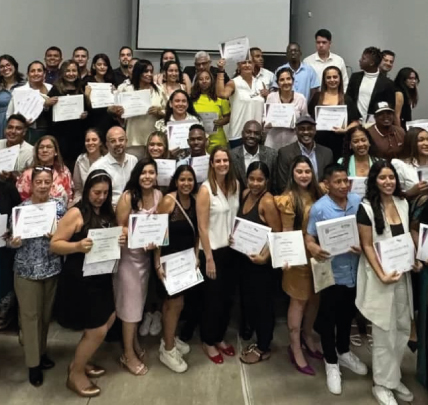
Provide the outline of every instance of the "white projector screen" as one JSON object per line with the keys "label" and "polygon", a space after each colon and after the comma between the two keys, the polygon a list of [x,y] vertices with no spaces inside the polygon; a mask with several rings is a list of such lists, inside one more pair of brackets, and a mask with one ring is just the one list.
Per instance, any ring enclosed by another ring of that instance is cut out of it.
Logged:
{"label": "white projector screen", "polygon": [[290,26],[290,0],[139,0],[138,9],[137,36],[137,49],[142,50],[156,51],[166,49],[173,49],[183,52],[193,52],[201,50],[212,51],[218,51],[218,44],[224,41],[244,36],[248,36],[250,45],[260,47],[264,53],[284,53],[289,40]]}

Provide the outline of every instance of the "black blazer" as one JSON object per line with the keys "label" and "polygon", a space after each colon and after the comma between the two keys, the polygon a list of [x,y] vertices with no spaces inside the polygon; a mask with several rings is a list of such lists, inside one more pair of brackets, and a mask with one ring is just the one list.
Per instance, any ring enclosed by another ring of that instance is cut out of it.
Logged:
{"label": "black blazer", "polygon": [[[290,170],[291,164],[295,157],[302,155],[300,147],[297,141],[279,149],[278,153],[277,168],[277,174],[276,178],[278,190],[281,194],[285,189],[287,185],[290,174],[291,176]],[[316,154],[317,163],[318,181],[322,180],[324,176],[324,170],[327,165],[333,162],[333,153],[330,149],[316,143],[315,156]]]}
{"label": "black blazer", "polygon": [[[194,78],[196,74],[196,67],[194,66],[186,66],[184,69],[183,73],[186,73],[189,77],[191,82],[193,83]],[[217,71],[218,73],[218,68],[211,66],[210,67],[210,71],[216,81]],[[230,79],[226,72],[224,74],[224,83],[226,84]]]}
{"label": "black blazer", "polygon": [[[376,104],[379,102],[387,102],[393,108],[395,108],[395,93],[396,91],[394,83],[388,78],[384,75],[380,73],[374,87],[369,106],[368,110],[368,114],[374,114],[376,109]],[[353,100],[356,105],[358,105],[358,101],[359,91],[364,75],[364,71],[360,71],[352,74],[349,81],[346,94]]]}

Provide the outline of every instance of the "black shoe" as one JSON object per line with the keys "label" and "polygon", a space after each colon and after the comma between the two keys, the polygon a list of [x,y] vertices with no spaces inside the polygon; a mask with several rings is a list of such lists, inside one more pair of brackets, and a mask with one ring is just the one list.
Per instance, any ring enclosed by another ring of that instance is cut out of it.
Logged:
{"label": "black shoe", "polygon": [[243,327],[245,328],[241,328],[240,333],[241,338],[246,341],[250,340],[252,338],[253,334],[253,330],[249,327]]}
{"label": "black shoe", "polygon": [[409,347],[413,354],[414,353],[417,351],[418,347],[418,343],[415,341],[409,340],[407,344],[408,348]]}
{"label": "black shoe", "polygon": [[42,371],[41,366],[36,366],[38,367],[30,367],[29,370],[29,381],[33,386],[38,387],[42,385],[43,383],[43,375]]}
{"label": "black shoe", "polygon": [[45,354],[46,355],[42,355],[40,361],[40,368],[43,370],[47,370],[53,368],[55,365],[54,361],[53,361]]}

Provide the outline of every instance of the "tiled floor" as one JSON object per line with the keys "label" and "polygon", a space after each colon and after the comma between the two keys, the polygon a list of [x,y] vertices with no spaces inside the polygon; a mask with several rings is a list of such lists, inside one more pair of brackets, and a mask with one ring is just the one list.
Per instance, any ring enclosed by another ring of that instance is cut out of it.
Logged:
{"label": "tiled floor", "polygon": [[[317,371],[316,377],[302,376],[292,367],[286,353],[288,338],[284,322],[280,322],[276,327],[272,358],[268,361],[250,366],[243,366],[237,358],[226,358],[224,365],[215,365],[209,362],[203,353],[196,338],[192,343],[192,351],[188,356],[189,370],[181,375],[173,373],[159,362],[157,355],[158,339],[151,337],[143,339],[143,343],[148,351],[146,364],[151,368],[145,377],[136,377],[121,369],[118,362],[121,347],[116,343],[105,343],[96,355],[97,363],[108,368],[108,373],[97,382],[102,390],[101,396],[93,399],[79,398],[65,388],[67,364],[72,356],[76,344],[80,337],[80,333],[72,332],[53,324],[50,331],[49,348],[51,356],[57,363],[55,368],[45,372],[45,384],[39,388],[32,387],[27,381],[27,371],[24,365],[23,353],[16,336],[0,335],[0,405],[81,405],[85,404],[98,405],[139,405],[143,404],[158,405],[302,405],[314,404],[319,405],[339,404],[360,405],[377,405],[371,394],[371,376],[356,376],[347,370],[343,370],[343,395],[334,397],[327,390],[322,362],[310,360]],[[403,365],[404,381],[415,394],[414,405],[428,405],[428,393],[414,379],[415,356],[408,352]],[[370,365],[370,354],[366,346],[355,351]],[[236,331],[230,328],[228,339],[238,345]]]}

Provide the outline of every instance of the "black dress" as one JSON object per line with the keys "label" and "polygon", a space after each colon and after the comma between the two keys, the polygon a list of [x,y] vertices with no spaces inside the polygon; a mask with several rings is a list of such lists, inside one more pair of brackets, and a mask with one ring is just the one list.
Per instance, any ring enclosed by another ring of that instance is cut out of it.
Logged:
{"label": "black dress", "polygon": [[[82,271],[85,254],[80,252],[71,254],[67,256],[58,283],[56,316],[59,324],[64,327],[77,330],[97,328],[104,325],[115,310],[112,280],[112,274],[107,274],[83,277]],[[82,226],[82,230],[72,236],[69,242],[77,242],[87,237],[87,231]],[[106,223],[104,227],[108,227],[113,224]]]}

